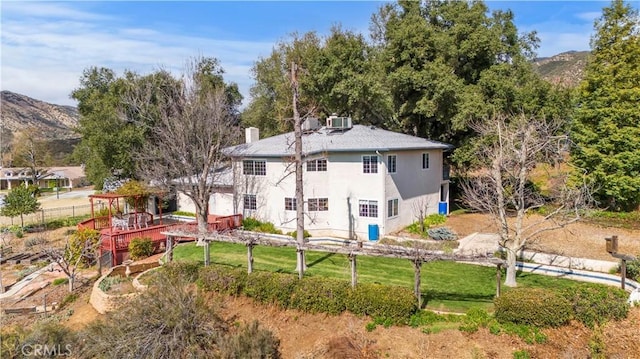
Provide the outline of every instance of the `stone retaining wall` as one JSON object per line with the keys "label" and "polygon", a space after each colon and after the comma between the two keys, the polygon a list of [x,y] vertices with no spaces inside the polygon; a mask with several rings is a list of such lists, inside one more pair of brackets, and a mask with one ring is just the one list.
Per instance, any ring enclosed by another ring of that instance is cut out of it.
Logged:
{"label": "stone retaining wall", "polygon": [[[118,295],[111,295],[104,292],[99,288],[100,283],[108,276],[117,275],[125,276],[126,265],[120,265],[110,269],[107,273],[102,276],[94,283],[89,302],[101,315],[116,309],[122,304],[132,297],[137,295],[139,293],[133,293]],[[159,265],[156,261],[151,263],[133,264],[129,265],[132,274],[144,272]]]}

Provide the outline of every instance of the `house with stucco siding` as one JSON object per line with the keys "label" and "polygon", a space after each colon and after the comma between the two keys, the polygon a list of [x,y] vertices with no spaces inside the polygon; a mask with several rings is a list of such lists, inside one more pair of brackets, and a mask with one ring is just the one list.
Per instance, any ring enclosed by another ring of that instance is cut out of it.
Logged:
{"label": "house with stucco siding", "polygon": [[[298,205],[295,198],[295,175],[293,171],[293,132],[259,140],[257,128],[246,128],[246,143],[226,149],[235,159],[223,178],[227,179],[210,199],[210,213],[224,215],[238,213],[264,221],[269,221],[285,232],[295,231],[296,222],[296,207],[302,204],[305,215],[305,228],[314,236],[331,236],[355,239],[374,239],[400,230],[415,221],[420,211],[430,213],[447,213],[449,198],[448,167],[443,164],[444,153],[453,147],[447,144],[381,129],[373,126],[351,125],[351,119],[332,116],[327,121],[327,126],[307,125],[303,138],[303,172],[304,203]],[[188,210],[188,202],[185,198],[180,199],[182,209]]]}

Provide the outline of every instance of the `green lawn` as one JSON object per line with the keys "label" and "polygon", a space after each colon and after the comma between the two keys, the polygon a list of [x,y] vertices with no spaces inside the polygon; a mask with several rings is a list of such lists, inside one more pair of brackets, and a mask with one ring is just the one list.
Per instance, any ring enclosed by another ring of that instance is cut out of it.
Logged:
{"label": "green lawn", "polygon": [[[422,268],[422,291],[426,308],[447,311],[465,312],[471,308],[482,308],[492,312],[493,306],[492,302],[496,289],[495,268],[444,261],[425,263]],[[358,256],[358,282],[370,282],[395,285],[413,288],[414,271],[411,262],[405,259]],[[296,257],[294,247],[280,247],[256,246],[253,252],[255,270],[295,273]],[[338,278],[350,281],[350,266],[346,255],[319,252],[306,252],[308,269],[304,274],[310,276],[322,276]],[[247,253],[245,245],[216,242],[211,244],[211,263],[247,268]],[[527,273],[518,273],[518,286],[560,288],[576,286],[579,282]],[[174,260],[187,260],[203,262],[203,247],[195,247],[195,243],[189,243],[176,246],[174,253]]]}

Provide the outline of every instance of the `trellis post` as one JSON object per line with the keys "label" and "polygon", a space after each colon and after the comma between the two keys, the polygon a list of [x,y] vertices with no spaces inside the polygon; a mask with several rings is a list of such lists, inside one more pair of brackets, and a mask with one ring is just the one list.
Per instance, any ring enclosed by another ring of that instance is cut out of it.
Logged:
{"label": "trellis post", "polygon": [[501,263],[498,263],[496,266],[496,297],[499,297],[501,294],[501,267],[502,267]]}
{"label": "trellis post", "polygon": [[207,240],[203,238],[204,244],[204,266],[209,266],[210,264],[210,242]]}
{"label": "trellis post", "polygon": [[351,284],[352,288],[355,288],[357,284],[357,264],[356,255],[352,253],[351,252],[348,256],[351,266]]}
{"label": "trellis post", "polygon": [[254,260],[253,256],[252,251],[254,244],[249,242],[246,246],[247,246],[247,259],[248,265],[247,270],[248,274],[251,274],[253,270],[253,264]]}

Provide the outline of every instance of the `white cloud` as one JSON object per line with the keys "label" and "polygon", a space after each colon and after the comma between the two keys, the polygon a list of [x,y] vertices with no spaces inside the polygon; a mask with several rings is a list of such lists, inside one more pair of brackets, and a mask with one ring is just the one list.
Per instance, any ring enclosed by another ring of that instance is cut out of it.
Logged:
{"label": "white cloud", "polygon": [[593,24],[594,21],[602,15],[602,11],[597,11],[595,12],[584,12],[575,14],[575,17],[582,20],[586,21],[592,24]]}
{"label": "white cloud", "polygon": [[249,71],[254,60],[269,53],[274,44],[267,42],[233,41],[222,39],[210,39],[203,36],[176,35],[156,29],[138,26],[132,27],[121,27],[113,23],[113,18],[65,7],[48,4],[42,9],[30,3],[13,4],[6,6],[2,4],[2,88],[52,103],[76,105],[69,95],[73,89],[79,86],[79,79],[84,69],[93,66],[109,67],[119,73],[126,69],[142,73],[147,73],[161,67],[174,72],[180,71],[188,58],[195,56],[210,56],[218,58],[226,72],[225,79],[238,83],[242,94],[248,99],[249,87],[252,82]]}

